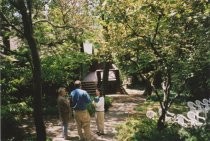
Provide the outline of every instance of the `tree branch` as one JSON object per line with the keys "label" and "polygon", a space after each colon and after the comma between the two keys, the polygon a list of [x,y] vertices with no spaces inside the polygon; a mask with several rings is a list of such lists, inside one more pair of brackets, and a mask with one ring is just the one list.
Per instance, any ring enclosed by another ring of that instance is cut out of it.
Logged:
{"label": "tree branch", "polygon": [[159,15],[158,20],[156,25],[155,32],[152,39],[151,38],[150,45],[153,51],[156,56],[164,59],[159,52],[155,49],[154,44],[154,42],[158,33],[159,26],[160,24],[160,20],[162,16],[163,15]]}
{"label": "tree branch", "polygon": [[[4,45],[0,45],[0,47],[8,51],[10,54],[22,57],[26,57],[28,60],[28,55],[26,54],[22,54],[15,51],[10,50],[6,47]],[[2,51],[1,54],[4,54]]]}
{"label": "tree branch", "polygon": [[53,23],[45,19],[41,19],[43,20],[39,20],[32,23],[35,24],[37,24],[42,22],[46,22],[52,26],[56,28],[72,28],[72,29],[76,28],[68,25],[56,25]]}
{"label": "tree branch", "polygon": [[[154,42],[158,33],[159,25],[160,23],[160,19],[162,18],[162,16],[160,13],[157,21],[157,24],[155,29],[155,33],[154,34],[152,40],[149,41],[150,43],[151,48],[156,56],[162,58],[161,54],[156,50],[154,46]],[[145,36],[140,35],[138,32],[137,33],[135,29],[131,27],[127,21],[126,16],[124,16],[125,18],[124,19],[125,23],[129,29],[130,28],[132,30],[133,34],[134,35],[138,37],[140,37],[145,39],[149,38]],[[121,22],[120,20],[119,22]],[[122,11],[121,12],[122,14]]]}
{"label": "tree branch", "polygon": [[23,36],[25,34],[20,30],[14,25],[10,23],[2,12],[0,12],[1,14],[2,19],[10,26],[19,33]]}
{"label": "tree branch", "polygon": [[153,91],[154,91],[159,100],[159,102],[162,110],[163,109],[165,108],[162,103],[161,101],[162,101],[160,96],[158,92],[155,88],[156,87],[152,86],[153,87]]}

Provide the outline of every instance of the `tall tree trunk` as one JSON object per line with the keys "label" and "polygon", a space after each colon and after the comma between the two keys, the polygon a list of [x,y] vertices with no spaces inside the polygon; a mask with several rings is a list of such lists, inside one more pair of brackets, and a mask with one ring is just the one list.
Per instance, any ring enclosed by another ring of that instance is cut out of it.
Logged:
{"label": "tall tree trunk", "polygon": [[164,98],[163,99],[163,105],[160,101],[161,105],[161,111],[162,109],[161,115],[158,120],[157,126],[159,130],[162,130],[165,126],[165,120],[166,114],[168,110],[170,105],[169,102],[170,104],[170,98],[169,100],[170,94],[171,78],[170,69],[169,71],[167,68],[166,73],[167,71],[165,79],[163,82],[162,86]]}
{"label": "tall tree trunk", "polygon": [[157,123],[157,127],[159,130],[160,131],[165,128],[165,123],[166,109],[165,108],[161,108],[162,111]]}
{"label": "tall tree trunk", "polygon": [[150,96],[152,93],[152,87],[151,82],[147,79],[144,80],[145,84],[145,90],[143,94],[143,95],[148,96]]}
{"label": "tall tree trunk", "polygon": [[[82,80],[84,76],[84,72],[82,71],[84,71],[82,62],[80,65],[80,80]],[[79,45],[80,49],[80,53],[81,52],[85,53],[84,52],[83,42],[80,42]]]}
{"label": "tall tree trunk", "polygon": [[36,127],[37,141],[46,141],[46,132],[45,125],[43,119],[42,100],[42,93],[41,74],[41,67],[40,60],[37,48],[37,45],[35,40],[33,36],[33,28],[31,16],[32,5],[32,1],[26,1],[26,4],[24,0],[18,0],[16,1],[10,1],[12,5],[14,5],[19,11],[22,16],[23,25],[24,31],[24,36],[26,39],[29,46],[31,53],[32,61],[33,85],[33,113],[35,125]]}
{"label": "tall tree trunk", "polygon": [[115,91],[117,92],[121,92],[121,88],[120,79],[120,75],[119,70],[115,70],[114,72],[116,79],[116,87]]}
{"label": "tall tree trunk", "polygon": [[45,141],[46,139],[46,134],[45,125],[43,119],[42,101],[42,92],[41,75],[41,68],[40,61],[38,53],[36,46],[36,43],[33,37],[31,36],[27,38],[28,43],[31,50],[32,59],[32,63],[34,67],[33,70],[33,110],[34,108],[33,114],[36,128],[37,138],[38,141]]}
{"label": "tall tree trunk", "polygon": [[143,81],[145,84],[145,90],[143,94],[145,96],[150,96],[152,93],[153,88],[150,81],[142,74],[140,72],[140,76]]}
{"label": "tall tree trunk", "polygon": [[109,73],[109,69],[110,63],[108,62],[104,62],[103,76],[102,85],[102,91],[105,97],[105,94],[107,94],[108,88],[108,83]]}
{"label": "tall tree trunk", "polygon": [[9,36],[3,36],[3,43],[5,47],[4,50],[4,54],[7,55],[8,55],[8,53],[10,50],[10,43]]}

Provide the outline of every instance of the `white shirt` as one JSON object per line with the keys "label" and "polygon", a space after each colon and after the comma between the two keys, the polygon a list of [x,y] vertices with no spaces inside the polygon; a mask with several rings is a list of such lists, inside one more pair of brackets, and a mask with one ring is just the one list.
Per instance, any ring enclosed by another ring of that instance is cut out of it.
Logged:
{"label": "white shirt", "polygon": [[94,102],[95,107],[97,112],[105,111],[104,110],[104,97],[99,97],[99,101],[98,102]]}

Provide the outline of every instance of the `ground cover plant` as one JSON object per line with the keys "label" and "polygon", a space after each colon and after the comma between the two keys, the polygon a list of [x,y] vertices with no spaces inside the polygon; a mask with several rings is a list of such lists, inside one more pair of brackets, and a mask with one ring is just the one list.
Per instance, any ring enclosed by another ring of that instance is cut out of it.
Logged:
{"label": "ground cover plant", "polygon": [[[138,106],[135,110],[139,111],[139,115],[141,115],[142,116],[137,116],[130,118],[128,118],[126,122],[120,125],[116,128],[118,132],[117,133],[117,140],[130,141],[157,141],[155,140],[167,141],[171,140],[172,141],[209,141],[210,137],[210,132],[208,132],[210,129],[210,116],[208,113],[208,119],[207,117],[206,125],[199,127],[198,128],[194,127],[185,128],[176,123],[167,123],[165,128],[163,130],[159,130],[156,125],[157,125],[157,121],[158,117],[155,119],[150,119],[145,116],[147,110],[154,110],[157,114],[159,106],[158,101],[155,97],[155,95],[151,95],[146,101],[146,102],[139,104]],[[185,100],[190,98],[186,98],[184,99],[180,99],[178,100],[171,106],[170,111],[176,114],[186,114],[186,112],[190,109],[188,108]]]}

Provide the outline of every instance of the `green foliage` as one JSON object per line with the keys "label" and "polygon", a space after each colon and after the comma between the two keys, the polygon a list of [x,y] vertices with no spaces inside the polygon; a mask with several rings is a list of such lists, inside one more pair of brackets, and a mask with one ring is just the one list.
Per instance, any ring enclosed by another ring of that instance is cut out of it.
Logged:
{"label": "green foliage", "polygon": [[25,66],[21,66],[18,64],[22,62],[10,62],[3,59],[1,62],[0,68],[1,70],[1,78],[0,83],[1,81],[1,87],[2,93],[3,95],[8,94],[13,94],[17,92],[20,87],[25,85],[29,84],[31,79],[31,75],[29,67]]}
{"label": "green foliage", "polygon": [[6,105],[7,106],[2,105],[1,109],[1,113],[3,117],[6,116],[7,116],[7,114],[19,115],[24,114],[28,114],[32,112],[32,108],[28,106],[25,102],[21,102],[19,103],[15,103],[14,105],[14,103]]}
{"label": "green foliage", "polygon": [[1,116],[1,139],[4,140],[23,140],[24,132],[20,127],[20,122],[16,117],[16,116],[10,113],[7,113],[3,112]]}
{"label": "green foliage", "polygon": [[22,115],[28,115],[32,113],[32,109],[31,105],[32,105],[31,97],[22,99],[23,100],[17,100],[16,98],[8,96],[4,96],[3,98],[2,96],[2,101],[6,101],[7,99],[7,103],[4,103],[4,105],[1,105],[1,116],[5,118],[6,117],[9,115],[13,115],[13,118],[16,118],[18,121],[21,117],[22,119]]}
{"label": "green foliage", "polygon": [[[20,124],[21,120],[24,116],[25,115],[31,115],[32,111],[32,108],[29,106],[28,106],[30,102],[30,99],[28,99],[22,102],[14,103],[13,99],[12,102],[7,104],[8,105],[1,105],[1,123],[2,139],[22,140],[24,133],[20,127]],[[8,96],[7,99],[9,101],[12,101],[8,99],[10,98]],[[8,130],[9,127],[9,132]]]}
{"label": "green foliage", "polygon": [[95,108],[93,104],[91,102],[89,105],[88,103],[87,109],[90,115],[90,116],[94,116],[95,114]]}
{"label": "green foliage", "polygon": [[55,106],[48,105],[47,104],[43,110],[44,110],[44,115],[49,116],[57,116],[58,114],[58,108],[54,105]]}
{"label": "green foliage", "polygon": [[[161,0],[157,1],[146,1],[125,0],[121,1],[106,1],[102,4],[100,10],[102,16],[101,26],[103,26],[109,40],[106,50],[109,50],[111,45],[113,58],[122,72],[128,75],[138,75],[139,78],[145,82],[146,90],[154,90],[156,93],[158,88],[163,88],[159,101],[163,108],[168,109],[169,104],[176,94],[183,95],[195,93],[198,95],[205,94],[206,97],[209,96],[210,87],[208,87],[209,77],[208,73],[203,72],[209,72],[209,33],[209,5],[207,1],[184,1],[180,0],[172,1]],[[157,89],[153,82],[157,73],[161,74],[160,77],[159,86]],[[164,81],[165,87],[160,87],[160,85]],[[192,86],[189,84],[195,84]]]}
{"label": "green foliage", "polygon": [[[188,87],[184,87],[186,80],[192,77],[197,76],[208,70],[209,62],[209,43],[207,38],[209,37],[208,25],[209,5],[206,1],[167,1],[163,0],[159,1],[141,1],[125,0],[123,1],[108,1],[104,2],[100,11],[104,17],[102,21],[101,25],[105,26],[110,38],[109,44],[112,45],[114,58],[122,72],[130,75],[142,73],[152,81],[152,78],[157,71],[160,71],[163,77],[167,77],[166,73],[170,72],[171,82],[171,89],[177,92],[184,91],[189,93],[193,91],[188,91]],[[209,87],[206,86],[209,80],[204,74],[199,81],[199,87],[208,91]]]}
{"label": "green foliage", "polygon": [[[163,0],[155,1],[142,1],[130,0],[112,1],[108,0],[101,3],[94,1],[89,5],[88,1],[81,1],[73,0],[69,6],[68,1],[52,1],[49,5],[48,15],[44,15],[43,9],[45,2],[37,0],[33,2],[33,9],[31,14],[33,15],[34,37],[36,39],[41,57],[42,73],[43,82],[50,84],[69,84],[71,81],[80,76],[79,69],[82,65],[89,66],[91,61],[91,57],[80,52],[81,45],[84,40],[95,37],[94,42],[97,46],[99,59],[103,61],[108,61],[112,60],[111,56],[113,55],[115,60],[122,72],[129,75],[142,73],[151,80],[155,73],[159,70],[165,78],[167,70],[170,73],[171,85],[170,90],[184,94],[196,93],[200,96],[200,92],[209,94],[210,86],[209,71],[210,61],[209,57],[210,53],[209,48],[209,4],[205,0],[197,1],[182,1],[184,0],[170,1]],[[2,108],[1,112],[3,121],[9,119],[5,123],[6,126],[10,120],[16,128],[15,122],[19,120],[21,113],[31,113],[31,103],[27,101],[23,102],[21,98],[32,94],[29,92],[21,92],[22,88],[32,87],[32,75],[30,66],[31,60],[27,44],[23,39],[20,43],[22,47],[17,52],[9,53],[7,59],[2,59],[0,66],[1,72]],[[2,16],[6,17],[8,22],[3,18],[2,36],[7,37],[18,36],[16,37],[23,38],[21,33],[14,34],[14,29],[9,27],[15,27],[22,32],[23,28],[20,15],[7,0],[2,0]],[[46,114],[52,114],[56,112],[57,108],[48,99],[44,105]],[[105,112],[111,105],[112,100],[105,96]],[[196,131],[195,134],[203,134],[203,131],[199,132]],[[93,114],[94,110],[90,104],[90,109]],[[183,135],[183,138],[191,138],[187,135]],[[91,16],[92,12],[96,12],[94,17]],[[156,100],[153,97],[149,100]],[[4,52],[6,50],[1,47]],[[133,139],[139,138],[135,136]],[[93,18],[97,19],[94,22]],[[92,6],[98,6],[93,8]]]}
{"label": "green foliage", "polygon": [[180,126],[174,124],[170,125],[169,125],[164,129],[160,131],[159,129],[158,131],[156,124],[158,123],[154,120],[148,119],[135,119],[131,118],[133,119],[128,119],[125,123],[121,124],[116,128],[118,132],[117,135],[117,140],[124,141],[155,141],[159,140],[164,141],[170,141],[168,140],[175,141],[208,141],[210,138],[210,133],[208,132],[206,132],[206,128],[193,128],[185,129],[180,127]]}
{"label": "green foliage", "polygon": [[[112,105],[112,101],[113,101],[111,97],[107,97],[106,95],[105,99],[105,103],[104,108],[105,108],[105,112],[108,112],[109,109]],[[93,104],[91,103],[89,104],[88,104],[87,108],[91,116],[94,116],[95,112],[95,108]]]}
{"label": "green foliage", "polygon": [[113,99],[111,97],[105,96],[105,102],[104,109],[105,107],[105,112],[108,112],[109,109],[112,105]]}
{"label": "green foliage", "polygon": [[137,133],[137,130],[136,130],[139,126],[140,125],[139,121],[134,119],[131,119],[125,122],[125,123],[120,125],[116,128],[117,132],[117,140],[126,141],[136,140],[133,138],[135,138],[135,134]]}
{"label": "green foliage", "polygon": [[159,131],[156,126],[157,122],[153,120],[147,119],[130,119],[125,123],[120,125],[117,129],[118,130],[117,137],[118,140],[127,141],[140,141],[138,140],[145,141],[155,141],[157,140],[166,141],[170,140],[175,141],[179,141],[179,138],[177,132],[176,134],[177,129],[175,126],[171,128],[164,129],[163,131]]}
{"label": "green foliage", "polygon": [[30,96],[29,98],[25,98],[25,95],[32,95],[29,93],[24,93],[21,88],[27,89],[31,79],[31,74],[29,66],[25,62],[24,58],[14,61],[6,60],[5,58],[1,60],[1,66],[0,64],[1,72],[1,81],[0,79],[1,87],[1,139],[4,140],[23,140],[24,134],[24,132],[22,128],[20,128],[20,123],[22,118],[26,115],[31,115],[32,111],[31,102]]}
{"label": "green foliage", "polygon": [[178,132],[180,136],[181,139],[185,141],[209,141],[210,137],[210,133],[208,131],[205,127],[201,128],[188,128],[190,129],[181,128]]}
{"label": "green foliage", "polygon": [[78,52],[68,50],[64,50],[61,53],[53,56],[46,56],[46,57],[42,59],[42,69],[44,81],[47,82],[58,84],[70,84],[74,79],[79,77],[80,73],[78,73],[78,69],[80,69],[81,65],[89,65],[91,60],[90,56],[89,56],[86,54]]}
{"label": "green foliage", "polygon": [[52,116],[50,115],[54,116],[58,116],[58,113],[57,100],[56,96],[44,96],[43,99],[43,107],[44,115],[48,116]]}

